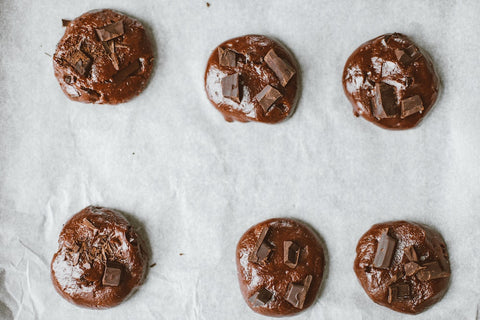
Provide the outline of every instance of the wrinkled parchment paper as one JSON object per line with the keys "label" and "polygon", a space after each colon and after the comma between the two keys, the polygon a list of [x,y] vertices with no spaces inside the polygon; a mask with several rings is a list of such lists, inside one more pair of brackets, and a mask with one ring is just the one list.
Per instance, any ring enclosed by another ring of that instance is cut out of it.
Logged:
{"label": "wrinkled parchment paper", "polygon": [[[480,296],[479,254],[480,198],[480,122],[479,101],[480,1],[371,1],[267,0],[259,1],[209,0],[210,8],[202,0],[154,1],[49,1],[1,0],[0,13],[0,319],[266,319],[252,312],[242,300],[236,279],[235,246],[242,233],[253,224],[272,217],[296,217],[311,225],[323,238],[328,252],[328,271],[317,303],[294,319],[413,319],[375,304],[365,295],[352,270],[357,240],[375,222],[403,219],[429,224],[442,233],[450,251],[453,274],[445,299],[414,319],[478,319]],[[122,210],[148,237],[155,265],[140,290],[121,306],[103,311],[80,309],[60,298],[50,283],[49,265],[62,225],[69,217],[91,203]],[[54,77],[51,56],[64,31],[60,19],[72,19],[91,9],[108,7],[127,13],[143,22],[156,44],[156,65],[149,86],[138,98],[118,106],[85,105],[67,100]],[[386,32],[404,32],[431,55],[444,85],[435,108],[417,129],[401,132],[386,131],[355,117],[341,87],[341,74],[348,55],[363,42]],[[303,87],[297,111],[291,119],[278,125],[227,123],[208,101],[202,87],[205,63],[214,47],[228,38],[256,32],[274,37],[291,49],[301,66]]]}

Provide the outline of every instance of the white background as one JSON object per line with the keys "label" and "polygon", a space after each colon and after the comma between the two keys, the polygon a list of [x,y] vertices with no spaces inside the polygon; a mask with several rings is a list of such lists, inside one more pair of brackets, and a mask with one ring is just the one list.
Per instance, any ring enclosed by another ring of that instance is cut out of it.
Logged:
{"label": "white background", "polygon": [[[328,257],[328,269],[321,294],[314,305],[295,319],[412,319],[371,302],[359,284],[352,269],[357,240],[372,224],[389,220],[406,219],[431,225],[443,234],[451,256],[452,274],[450,287],[444,299],[414,319],[477,319],[480,300],[479,248],[480,204],[480,115],[479,102],[480,2],[474,1],[374,1],[265,0],[259,1],[209,0],[211,6],[200,0],[124,1],[57,1],[0,0],[0,319],[266,319],[252,312],[243,301],[236,279],[235,246],[242,233],[252,225],[271,217],[294,217],[309,223],[325,240]],[[90,203],[122,210],[148,235],[155,266],[138,292],[121,306],[105,311],[81,310],[58,296],[50,281],[49,266],[63,222]],[[93,8],[114,8],[140,20],[149,31],[156,46],[156,64],[148,88],[131,102],[115,106],[88,105],[72,102],[61,91],[53,73],[51,56],[64,31],[60,19],[72,19]],[[347,56],[363,42],[387,32],[403,32],[431,55],[443,84],[439,100],[424,122],[416,129],[400,132],[386,131],[355,117],[341,87],[341,75]],[[224,40],[253,32],[277,38],[292,50],[301,67],[303,87],[297,111],[288,121],[277,125],[227,123],[206,98],[203,86],[204,67],[211,51]]]}

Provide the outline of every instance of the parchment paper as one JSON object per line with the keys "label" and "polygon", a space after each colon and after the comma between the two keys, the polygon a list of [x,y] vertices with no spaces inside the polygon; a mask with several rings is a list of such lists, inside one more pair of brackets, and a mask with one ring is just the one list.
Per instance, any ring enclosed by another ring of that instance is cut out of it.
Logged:
{"label": "parchment paper", "polygon": [[[443,300],[415,319],[479,319],[480,286],[479,256],[480,194],[480,120],[479,103],[480,1],[371,1],[267,0],[257,1],[209,0],[211,7],[198,0],[156,1],[52,1],[0,0],[0,319],[266,319],[250,310],[241,297],[236,279],[235,249],[238,239],[249,226],[271,217],[293,217],[307,222],[324,238],[328,254],[328,271],[317,303],[294,319],[413,319],[372,303],[359,284],[352,269],[358,238],[376,222],[404,219],[429,224],[442,233],[448,246],[453,271],[450,287]],[[151,268],[145,283],[133,297],[118,307],[103,311],[84,310],[68,303],[55,292],[50,280],[49,266],[63,222],[90,203],[123,211],[148,237],[155,267]],[[61,18],[70,19],[96,8],[114,8],[138,19],[147,27],[156,45],[156,65],[147,90],[131,102],[115,106],[88,105],[72,102],[64,96],[53,74],[51,55],[63,33]],[[351,106],[342,92],[341,77],[344,63],[352,51],[365,41],[387,32],[404,32],[431,55],[444,85],[436,107],[418,128],[402,132],[386,131],[352,115]],[[303,88],[297,111],[290,120],[278,125],[227,123],[208,101],[203,88],[204,67],[211,51],[224,40],[248,33],[264,34],[278,39],[291,49],[302,68]]]}

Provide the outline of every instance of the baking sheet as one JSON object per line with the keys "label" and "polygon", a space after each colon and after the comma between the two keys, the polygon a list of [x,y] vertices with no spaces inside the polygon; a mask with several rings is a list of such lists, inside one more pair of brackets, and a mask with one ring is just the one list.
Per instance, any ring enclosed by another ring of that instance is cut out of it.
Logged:
{"label": "baking sheet", "polygon": [[[480,1],[367,1],[271,0],[255,1],[211,0],[208,8],[205,1],[51,1],[1,0],[0,5],[0,221],[0,319],[266,319],[250,310],[241,298],[236,278],[235,246],[242,233],[253,224],[272,217],[294,217],[309,223],[323,238],[327,246],[328,270],[321,295],[313,306],[294,319],[403,319],[408,317],[372,303],[360,286],[352,270],[357,240],[374,223],[389,220],[406,219],[428,224],[441,231],[448,246],[453,271],[450,288],[442,301],[414,319],[478,319],[480,296],[479,254],[478,245],[480,218],[480,128],[479,95]],[[122,210],[147,234],[156,266],[150,269],[146,282],[132,298],[116,308],[103,311],[82,310],[68,303],[55,292],[49,278],[49,265],[62,225],[69,217],[91,203]],[[156,45],[156,65],[149,86],[136,100],[117,106],[84,105],[70,101],[63,94],[54,78],[51,56],[64,31],[60,22],[96,8],[113,8],[139,19],[148,28]],[[383,130],[355,117],[341,87],[342,66],[352,51],[365,41],[387,32],[404,32],[432,56],[444,87],[436,106],[418,128],[399,133]],[[211,49],[228,38],[255,32],[274,37],[290,48],[301,66],[303,87],[297,111],[291,119],[278,125],[227,123],[208,101],[203,89],[203,72]]]}

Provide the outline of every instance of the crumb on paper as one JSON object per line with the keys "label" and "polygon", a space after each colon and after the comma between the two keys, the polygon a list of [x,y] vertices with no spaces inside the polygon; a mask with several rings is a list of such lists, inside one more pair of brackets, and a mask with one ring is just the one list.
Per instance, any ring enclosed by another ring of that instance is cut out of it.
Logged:
{"label": "crumb on paper", "polygon": [[211,4],[208,2],[206,2],[207,7],[210,7]]}
{"label": "crumb on paper", "polygon": [[156,262],[152,264],[151,263],[150,268],[152,268],[156,266]]}
{"label": "crumb on paper", "polygon": [[183,253],[179,253],[180,256],[183,256],[185,254]]}

